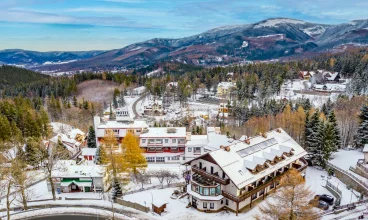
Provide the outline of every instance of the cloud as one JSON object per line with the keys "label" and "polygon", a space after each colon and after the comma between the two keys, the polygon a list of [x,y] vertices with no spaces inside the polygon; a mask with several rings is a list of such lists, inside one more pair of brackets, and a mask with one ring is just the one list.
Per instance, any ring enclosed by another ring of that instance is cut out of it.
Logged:
{"label": "cloud", "polygon": [[83,25],[102,26],[134,28],[148,28],[146,29],[155,28],[162,28],[156,25],[140,23],[130,20],[120,16],[99,17],[93,16],[83,16],[85,17],[62,15],[58,14],[41,12],[29,10],[12,9],[10,10],[0,10],[0,21],[9,22],[28,23],[51,24],[66,24]]}
{"label": "cloud", "polygon": [[65,12],[81,12],[102,13],[117,13],[127,15],[138,16],[145,17],[149,16],[156,17],[160,17],[165,16],[168,14],[166,12],[158,11],[151,10],[142,8],[131,8],[111,7],[80,7],[78,8],[70,8],[65,10]]}

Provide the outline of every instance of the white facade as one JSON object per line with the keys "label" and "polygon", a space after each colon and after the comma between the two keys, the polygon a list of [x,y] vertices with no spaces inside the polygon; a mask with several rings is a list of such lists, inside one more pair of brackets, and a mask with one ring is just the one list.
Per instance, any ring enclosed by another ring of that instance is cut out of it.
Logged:
{"label": "white facade", "polygon": [[304,173],[307,163],[302,157],[306,155],[306,151],[281,129],[277,129],[266,134],[248,139],[244,142],[238,141],[226,146],[222,146],[220,149],[212,151],[185,163],[191,166],[190,179],[187,191],[190,196],[191,205],[201,211],[217,211],[221,210],[225,207],[236,212],[246,207],[251,205],[253,201],[264,197],[272,190],[276,188],[282,176],[291,168],[295,168]]}

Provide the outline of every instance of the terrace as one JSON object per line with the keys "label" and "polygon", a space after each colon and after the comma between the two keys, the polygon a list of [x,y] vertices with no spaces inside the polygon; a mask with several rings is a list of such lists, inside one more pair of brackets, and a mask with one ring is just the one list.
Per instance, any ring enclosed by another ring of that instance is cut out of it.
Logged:
{"label": "terrace", "polygon": [[230,179],[226,178],[226,179],[219,177],[218,171],[213,174],[209,174],[211,173],[206,172],[205,168],[203,169],[201,169],[195,165],[193,166],[192,167],[192,172],[194,172],[193,177],[196,174],[198,174],[204,177],[221,184],[226,185],[230,183]]}

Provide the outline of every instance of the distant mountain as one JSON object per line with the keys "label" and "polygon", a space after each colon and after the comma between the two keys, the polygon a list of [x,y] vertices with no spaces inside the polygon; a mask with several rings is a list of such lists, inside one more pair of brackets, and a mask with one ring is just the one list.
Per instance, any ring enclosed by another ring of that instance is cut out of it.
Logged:
{"label": "distant mountain", "polygon": [[[80,56],[71,59],[78,59],[78,61],[55,65],[45,65],[34,67],[34,69],[41,70],[55,70],[59,71],[87,69],[107,69],[115,67],[139,67],[165,60],[174,60],[190,64],[225,64],[245,60],[263,60],[276,59],[291,56],[301,56],[329,51],[339,51],[352,46],[354,47],[368,45],[368,20],[357,20],[342,24],[332,25],[310,23],[305,21],[286,18],[273,18],[250,24],[227,26],[216,28],[197,35],[178,39],[172,39],[156,38],[143,42],[132,44],[121,49],[117,49],[104,52],[92,52],[85,55],[77,54]],[[16,55],[11,61],[15,64],[20,64],[27,61],[23,56],[18,60]],[[0,61],[8,63],[10,61],[4,61],[1,50],[0,52]],[[50,59],[54,57],[50,53]],[[60,62],[68,61],[65,59]]]}
{"label": "distant mountain", "polygon": [[88,59],[101,54],[106,51],[98,51],[64,52],[44,52],[30,51],[18,49],[9,49],[7,50],[0,50],[0,63],[12,65],[18,65],[22,66],[31,67],[43,65],[54,65],[63,64],[80,60]]}

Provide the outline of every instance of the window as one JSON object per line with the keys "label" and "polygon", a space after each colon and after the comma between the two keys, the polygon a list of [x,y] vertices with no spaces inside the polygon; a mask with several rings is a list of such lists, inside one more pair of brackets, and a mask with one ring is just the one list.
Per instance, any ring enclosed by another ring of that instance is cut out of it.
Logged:
{"label": "window", "polygon": [[148,144],[154,144],[155,143],[155,139],[148,139]]}
{"label": "window", "polygon": [[162,142],[163,144],[162,139],[156,139],[156,144],[162,144]]}
{"label": "window", "polygon": [[276,184],[272,183],[271,182],[270,189],[273,189],[275,185]]}
{"label": "window", "polygon": [[229,202],[227,198],[226,201],[226,205],[229,205]]}
{"label": "window", "polygon": [[172,139],[172,143],[176,143],[176,139]]}
{"label": "window", "polygon": [[210,188],[210,195],[213,196],[216,194],[216,188]]}
{"label": "window", "polygon": [[170,157],[168,157],[168,162],[170,159]]}
{"label": "window", "polygon": [[207,196],[209,195],[209,189],[208,188],[204,188],[204,195]]}
{"label": "window", "polygon": [[252,201],[253,200],[257,198],[257,193],[254,193],[251,197]]}
{"label": "window", "polygon": [[177,152],[178,150],[178,148],[176,147],[171,147],[171,152]]}
{"label": "window", "polygon": [[198,194],[199,190],[199,186],[197,184],[195,187],[195,192],[197,192]]}
{"label": "window", "polygon": [[222,172],[222,178],[225,179],[226,175],[225,177],[225,172]]}
{"label": "window", "polygon": [[211,174],[215,173],[214,172],[214,169],[211,165]]}
{"label": "window", "polygon": [[142,131],[140,130],[136,130],[137,133],[140,133]]}
{"label": "window", "polygon": [[155,158],[153,157],[146,157],[147,162],[155,162]]}
{"label": "window", "polygon": [[143,144],[146,143],[146,139],[142,139],[142,142]]}
{"label": "window", "polygon": [[133,134],[134,134],[134,130],[130,129],[128,129],[127,132]]}
{"label": "window", "polygon": [[183,160],[185,161],[185,156],[183,156]]}
{"label": "window", "polygon": [[203,187],[200,186],[199,192],[202,196],[203,194]]}
{"label": "window", "polygon": [[199,162],[199,168],[202,169],[202,162]]}
{"label": "window", "polygon": [[156,157],[156,162],[165,162],[165,158],[163,157]]}
{"label": "window", "polygon": [[205,202],[203,202],[203,208],[207,209],[205,208],[207,208],[207,203]]}
{"label": "window", "polygon": [[210,209],[214,209],[214,203],[210,203]]}
{"label": "window", "polygon": [[221,193],[221,189],[220,185],[216,187],[216,195],[220,195]]}
{"label": "window", "polygon": [[263,189],[259,192],[259,196],[263,195],[264,193],[264,189]]}
{"label": "window", "polygon": [[192,150],[192,148],[190,147],[188,147],[188,152],[191,152]]}
{"label": "window", "polygon": [[221,204],[223,204],[223,200],[221,200]]}
{"label": "window", "polygon": [[160,147],[157,147],[155,148],[156,152],[162,152],[164,150]]}
{"label": "window", "polygon": [[119,134],[119,129],[114,129],[113,132]]}
{"label": "window", "polygon": [[165,143],[168,143],[169,139],[165,139]]}
{"label": "window", "polygon": [[194,149],[194,153],[201,153],[201,147],[195,147]]}

